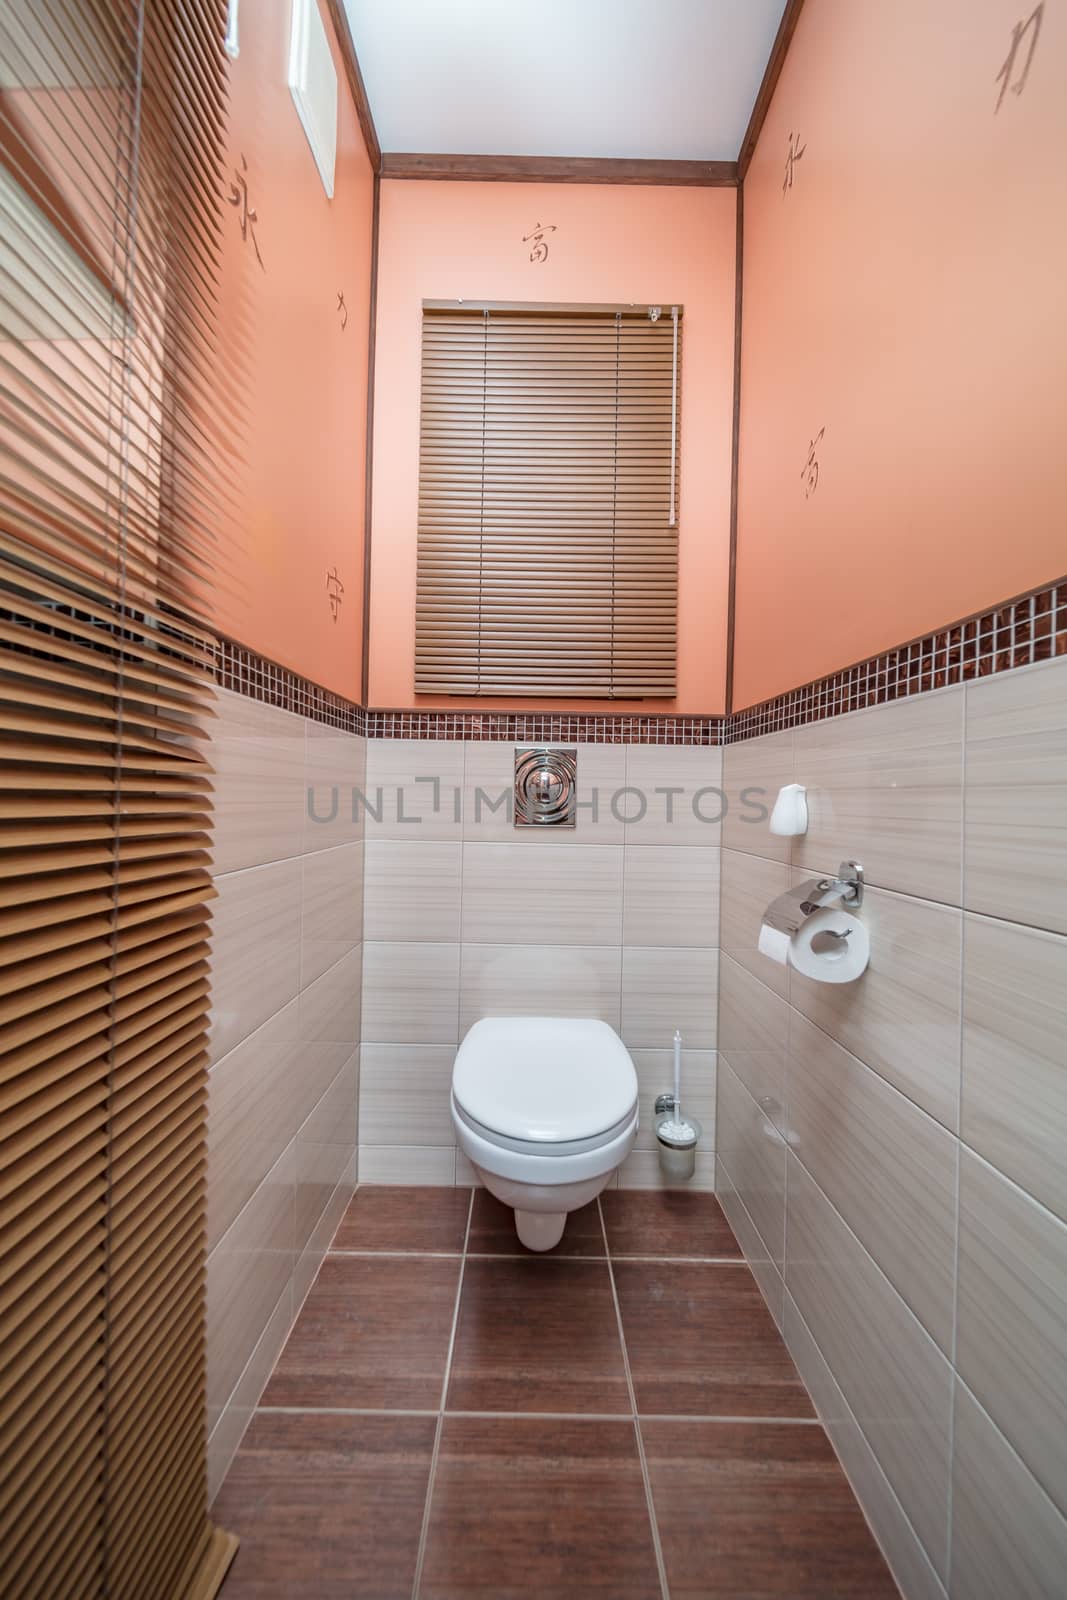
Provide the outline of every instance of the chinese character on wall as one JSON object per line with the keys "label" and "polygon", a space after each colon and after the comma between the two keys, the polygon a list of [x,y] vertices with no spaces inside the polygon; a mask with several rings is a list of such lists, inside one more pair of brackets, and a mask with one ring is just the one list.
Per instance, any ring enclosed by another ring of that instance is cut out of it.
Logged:
{"label": "chinese character on wall", "polygon": [[[994,81],[1001,84],[1000,92],[993,113],[998,113],[1009,87],[1016,96],[1021,95],[1024,90],[1040,34],[1044,10],[1044,0],[1040,2],[1028,18],[1014,24],[1008,56]],[[1020,47],[1029,33],[1029,46],[1021,69],[1013,79]]]}
{"label": "chinese character on wall", "polygon": [[795,169],[796,164],[803,155],[806,149],[806,145],[799,145],[799,135],[789,132],[788,152],[785,167],[785,174],[782,187],[784,193],[793,186]]}
{"label": "chinese character on wall", "polygon": [[805,498],[809,498],[814,493],[819,481],[819,464],[816,452],[817,448],[825,433],[824,426],[810,443],[807,460],[800,475],[805,485]]}
{"label": "chinese character on wall", "polygon": [[337,308],[341,317],[341,328],[343,332],[346,327],[348,319],[348,309],[345,303],[344,292],[340,291],[337,296]]}
{"label": "chinese character on wall", "polygon": [[260,268],[265,270],[255,233],[255,226],[258,221],[257,211],[249,202],[249,192],[247,178],[248,165],[245,157],[242,153],[240,170],[235,168],[235,181],[230,186],[229,203],[240,208],[239,220],[242,239],[246,244],[250,236]]}
{"label": "chinese character on wall", "polygon": [[523,237],[523,243],[533,243],[529,257],[530,262],[541,263],[547,261],[549,253],[549,247],[544,235],[558,230],[555,225],[543,225],[538,222],[530,233]]}
{"label": "chinese character on wall", "polygon": [[337,622],[344,592],[344,587],[335,565],[327,575],[326,584],[333,621]]}

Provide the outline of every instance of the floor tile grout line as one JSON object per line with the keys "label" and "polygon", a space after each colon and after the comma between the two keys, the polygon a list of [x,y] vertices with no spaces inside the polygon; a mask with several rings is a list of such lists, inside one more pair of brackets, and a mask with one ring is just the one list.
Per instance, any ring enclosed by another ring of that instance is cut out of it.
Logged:
{"label": "floor tile grout line", "polygon": [[455,1296],[453,1314],[430,1464],[412,1591],[412,1600],[418,1600],[429,1530],[434,1486],[439,1456],[447,1396],[458,1323],[463,1282],[472,1220],[475,1190],[472,1186],[470,1196]]}
{"label": "floor tile grout line", "polygon": [[576,1264],[610,1260],[622,1262],[688,1264],[694,1264],[738,1267],[749,1265],[743,1256],[665,1256],[646,1254],[609,1254],[572,1255],[551,1252],[494,1252],[478,1250],[431,1251],[417,1250],[370,1250],[330,1249],[328,1255],[364,1259],[414,1259],[421,1258],[444,1259],[459,1259],[464,1256],[470,1259],[489,1260],[550,1260]]}
{"label": "floor tile grout line", "polygon": [[607,1258],[607,1268],[616,1317],[625,1374],[631,1409],[631,1422],[634,1432],[645,1493],[654,1553],[660,1585],[662,1600],[671,1600],[643,1440],[637,1409],[636,1396],[626,1342],[603,1208],[599,1195],[596,1202]]}
{"label": "floor tile grout line", "polygon": [[[657,1413],[637,1413],[638,1421],[683,1424],[734,1424],[778,1426],[824,1426],[818,1417],[773,1416],[727,1414]],[[628,1422],[634,1419],[631,1412],[489,1411],[456,1410],[443,1413],[449,1418],[493,1420],[560,1420],[610,1422]],[[257,1412],[288,1415],[332,1415],[390,1417],[437,1417],[440,1413],[435,1409],[375,1408],[308,1406],[260,1406],[255,1407]]]}

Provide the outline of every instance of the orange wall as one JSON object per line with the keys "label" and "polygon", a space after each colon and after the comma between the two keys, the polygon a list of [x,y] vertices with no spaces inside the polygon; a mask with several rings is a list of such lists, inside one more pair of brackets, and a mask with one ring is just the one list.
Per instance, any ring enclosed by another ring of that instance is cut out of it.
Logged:
{"label": "orange wall", "polygon": [[[395,181],[382,182],[375,390],[373,523],[370,625],[370,704],[377,707],[472,705],[487,710],[523,702],[413,695],[422,299],[451,298],[533,301],[684,304],[679,527],[680,551],[678,698],[639,702],[536,701],[537,706],[717,712],[724,707],[731,442],[735,233],[735,191],[719,189]],[[523,238],[537,223],[554,225],[547,262],[531,262]]]}
{"label": "orange wall", "polygon": [[[744,707],[1057,577],[1067,571],[1067,458],[1063,426],[1067,339],[1067,97],[1063,93],[1067,7],[1048,3],[1026,89],[993,112],[1013,27],[1034,8],[1024,0],[807,0],[746,181],[738,583],[734,705]],[[818,489],[805,499],[803,475],[810,440],[821,430]],[[790,132],[804,146],[791,189],[782,193]]]}
{"label": "orange wall", "polygon": [[[217,627],[264,654],[353,700],[360,697],[365,436],[373,178],[328,18],[339,82],[338,146],[334,198],[327,198],[287,85],[290,0],[260,0],[240,8],[240,56],[232,65],[229,134],[231,176],[246,158],[249,200],[259,216],[254,229],[264,267],[240,232],[238,207],[226,207],[221,369],[236,368],[244,438],[237,474],[237,546],[222,552]],[[325,576],[335,565],[345,588],[336,623],[332,618]],[[343,331],[336,298],[342,290],[349,315]]]}

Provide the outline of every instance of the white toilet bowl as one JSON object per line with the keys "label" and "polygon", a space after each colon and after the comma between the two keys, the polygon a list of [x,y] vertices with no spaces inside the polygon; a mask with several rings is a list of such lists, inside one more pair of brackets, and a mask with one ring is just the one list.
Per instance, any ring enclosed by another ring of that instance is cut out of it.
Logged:
{"label": "white toilet bowl", "polygon": [[595,1019],[501,1017],[482,1019],[470,1029],[458,1051],[453,1070],[451,1109],[457,1141],[492,1194],[514,1208],[518,1237],[529,1250],[548,1250],[561,1239],[567,1214],[594,1199],[633,1148],[638,1126],[638,1082],[630,1055],[612,1027]]}

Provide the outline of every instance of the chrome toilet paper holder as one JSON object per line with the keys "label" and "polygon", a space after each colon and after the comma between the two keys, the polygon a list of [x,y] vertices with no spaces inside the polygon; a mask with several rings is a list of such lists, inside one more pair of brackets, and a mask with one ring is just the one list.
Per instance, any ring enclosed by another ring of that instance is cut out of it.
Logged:
{"label": "chrome toilet paper holder", "polygon": [[766,910],[763,919],[764,923],[791,937],[798,932],[805,920],[819,910],[824,909],[839,901],[850,911],[857,911],[863,905],[864,877],[862,865],[854,861],[841,861],[836,877],[812,878],[777,897]]}

